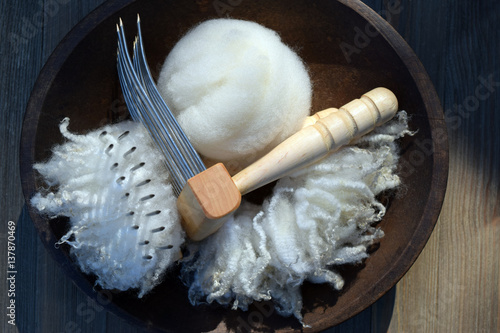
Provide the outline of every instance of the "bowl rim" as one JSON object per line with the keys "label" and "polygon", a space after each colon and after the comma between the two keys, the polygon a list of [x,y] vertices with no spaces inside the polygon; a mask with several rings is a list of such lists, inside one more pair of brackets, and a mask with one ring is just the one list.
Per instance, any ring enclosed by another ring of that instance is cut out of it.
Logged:
{"label": "bowl rim", "polygon": [[[362,307],[353,305],[358,302],[351,302],[351,306],[345,307],[335,324],[327,317],[317,323],[320,330],[340,323],[356,315],[370,306],[392,288],[408,271],[424,248],[437,222],[445,197],[448,175],[449,159],[447,130],[441,105],[437,94],[428,74],[412,49],[393,27],[368,6],[359,0],[334,0],[355,12],[376,28],[406,66],[413,79],[427,111],[433,144],[433,168],[430,191],[422,214],[411,240],[416,242],[407,247],[396,261],[391,262],[385,274],[380,276],[377,282],[368,288]],[[76,25],[61,41],[45,63],[36,81],[29,98],[23,122],[20,144],[19,162],[22,190],[32,220],[42,242],[52,256],[70,278],[87,296],[95,298],[96,290],[63,252],[54,249],[55,237],[44,232],[46,221],[28,204],[35,191],[35,176],[32,168],[35,146],[35,136],[31,135],[36,129],[41,111],[41,106],[37,101],[49,91],[57,72],[77,45],[98,25],[111,15],[140,0],[109,0],[95,9]],[[112,303],[107,308],[126,320],[144,328],[145,323],[120,307]],[[148,329],[157,329],[149,324]]]}
{"label": "bowl rim", "polygon": [[[423,65],[411,47],[395,29],[376,12],[359,0],[335,0],[354,10],[376,28],[396,53],[406,66],[415,83],[424,103],[431,130],[432,142],[433,170],[430,191],[421,218],[411,239],[417,241],[412,246],[406,247],[405,251],[399,256],[399,260],[392,262],[386,274],[382,275],[370,290],[370,294],[372,297],[371,304],[387,293],[408,271],[421,253],[432,233],[436,224],[443,204],[447,186],[449,166],[449,147],[446,122],[439,98],[432,82]],[[355,313],[361,313],[362,309]]]}

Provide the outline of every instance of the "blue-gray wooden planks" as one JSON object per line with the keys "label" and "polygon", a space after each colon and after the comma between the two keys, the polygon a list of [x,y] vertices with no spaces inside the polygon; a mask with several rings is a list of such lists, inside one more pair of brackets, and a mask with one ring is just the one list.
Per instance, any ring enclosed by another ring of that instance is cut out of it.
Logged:
{"label": "blue-gray wooden planks", "polygon": [[[42,246],[28,215],[21,191],[18,160],[20,135],[24,111],[33,85],[44,63],[65,34],[103,0],[71,1],[65,0],[15,1],[0,0],[0,74],[0,150],[2,154],[0,169],[0,280],[5,281],[7,277],[7,221],[16,221],[16,328],[9,324],[7,315],[8,297],[8,285],[4,282],[0,287],[0,331],[8,332],[143,332],[119,318],[102,310],[99,305],[92,303],[62,272]],[[500,114],[496,105],[500,102],[500,4],[497,0],[472,1],[430,0],[409,1],[389,0],[364,0],[366,4],[385,16],[416,52],[430,76],[443,105],[450,137],[450,177],[468,177],[466,164],[471,164],[483,182],[469,189],[485,202],[480,206],[489,215],[500,216],[500,200],[498,196],[500,160]],[[327,332],[377,332],[394,331],[397,326],[391,319],[404,320],[392,312],[402,304],[395,304],[397,298],[408,303],[412,300],[397,297],[395,288],[374,305],[348,321]],[[498,329],[498,296],[498,283],[492,319],[482,326],[494,331]],[[459,210],[468,203],[457,199],[450,210]],[[458,324],[448,328],[451,332],[460,329]],[[475,230],[472,220],[469,228]]]}

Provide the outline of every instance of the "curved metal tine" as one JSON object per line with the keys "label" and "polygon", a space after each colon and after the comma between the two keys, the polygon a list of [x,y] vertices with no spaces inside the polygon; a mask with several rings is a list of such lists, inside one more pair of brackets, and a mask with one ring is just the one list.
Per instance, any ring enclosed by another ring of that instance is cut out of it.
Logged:
{"label": "curved metal tine", "polygon": [[[188,179],[205,170],[205,166],[197,154],[192,148],[190,149],[191,146],[189,142],[185,140],[179,139],[179,135],[175,135],[178,133],[176,129],[172,125],[170,121],[163,115],[164,112],[161,107],[156,104],[156,108],[153,110],[157,112],[155,115],[161,129],[162,127],[164,131],[171,133],[178,147],[183,151],[183,155],[185,159],[186,164],[189,166],[188,171]],[[154,97],[150,95],[151,99],[154,104]]]}
{"label": "curved metal tine", "polygon": [[[141,113],[139,109],[144,107],[140,102],[140,98],[131,91],[130,87],[131,85],[130,78],[126,73],[125,75],[123,65],[122,63],[123,59],[119,59],[118,74],[122,88],[124,97],[127,104],[129,110],[134,120],[144,123],[149,132],[153,130],[147,127],[147,122],[142,118]],[[180,193],[182,189],[176,180],[180,177],[179,172],[176,167],[172,160],[166,158],[164,161],[168,170],[172,173],[174,190],[176,193]],[[166,144],[160,141],[157,144],[161,150],[166,149],[159,146]]]}
{"label": "curved metal tine", "polygon": [[[148,108],[142,111],[147,115],[147,122],[150,127],[154,128],[155,139],[161,142],[165,141],[172,142],[172,144],[164,147],[169,151],[165,152],[176,156],[176,163],[179,168],[183,174],[183,178],[187,179],[191,178],[192,171],[185,159],[185,155],[182,149],[177,143],[173,132],[165,130],[163,124],[159,118],[158,120],[158,114],[156,106],[152,100],[147,92],[147,90],[144,85],[140,86],[144,89],[146,95],[145,96],[148,100]],[[138,78],[143,84],[142,79],[140,74],[136,72]]]}
{"label": "curved metal tine", "polygon": [[134,66],[138,74],[142,79],[152,101],[158,107],[154,110],[158,112],[157,116],[166,128],[166,130],[172,132],[174,139],[179,147],[184,151],[184,155],[189,166],[192,171],[189,178],[205,170],[205,166],[187,138],[185,134],[159,93],[155,85],[146,62],[143,47],[141,35],[139,33],[139,37],[134,46]]}
{"label": "curved metal tine", "polygon": [[[125,59],[126,57],[125,67],[129,70],[138,94],[146,107],[139,110],[143,112],[143,118],[154,130],[154,135],[156,140],[159,141],[163,140],[167,142],[168,151],[164,152],[164,154],[169,154],[175,161],[176,167],[179,168],[182,174],[182,184],[186,183],[188,179],[192,177],[192,170],[186,161],[183,151],[178,146],[172,136],[173,132],[165,131],[157,117],[157,113],[158,113],[147,92],[143,85],[141,85],[141,81],[139,77],[132,67],[132,63],[129,56],[128,51],[124,48]],[[124,45],[125,43],[125,37],[122,22],[120,22],[120,39]]]}
{"label": "curved metal tine", "polygon": [[[150,126],[151,121],[148,119],[148,115],[146,111],[148,102],[143,93],[141,95],[141,87],[137,87],[137,78],[135,77],[135,73],[131,72],[130,60],[127,57],[126,49],[124,49],[124,39],[121,38],[119,48],[121,50],[120,55],[119,68],[121,72],[124,92],[125,90],[124,96],[128,101],[128,105],[137,118],[142,122],[154,138],[159,136],[154,127]],[[164,145],[168,142],[153,139],[162,152],[167,153],[165,160],[165,163],[167,167],[172,174],[173,180],[178,192],[184,185],[183,181],[184,177],[177,164],[175,156],[170,156],[169,149]]]}
{"label": "curved metal tine", "polygon": [[[144,124],[148,131],[152,131],[152,129],[147,127],[147,123],[143,119],[140,111],[137,111],[145,106],[141,105],[140,99],[130,88],[132,84],[130,81],[129,75],[125,74],[123,66],[123,59],[119,59],[118,74],[126,103],[131,114],[135,121],[138,121]],[[172,183],[174,190],[177,194],[181,192],[182,188],[177,180],[180,176],[179,172],[175,165],[171,159],[166,158],[164,161],[168,170],[172,173],[173,182]],[[159,146],[165,143],[159,142],[156,144]],[[163,149],[159,147],[161,151]]]}
{"label": "curved metal tine", "polygon": [[193,176],[198,173],[204,171],[206,168],[198,154],[193,147],[187,137],[158,91],[153,79],[147,63],[144,49],[139,15],[137,22],[138,30],[138,36],[134,44],[134,67],[138,75],[143,82],[146,89],[154,104],[157,106],[158,116],[167,128],[174,133],[174,138],[179,146],[180,145],[185,154],[187,160],[191,168],[194,172]]}
{"label": "curved metal tine", "polygon": [[187,180],[179,168],[180,163],[179,159],[180,153],[171,139],[165,138],[166,141],[158,140],[161,136],[157,129],[153,126],[154,122],[151,121],[148,109],[153,108],[152,104],[143,88],[140,84],[136,74],[133,70],[129,55],[125,43],[125,37],[121,21],[118,30],[118,38],[119,58],[118,65],[121,78],[122,88],[125,91],[124,96],[128,101],[127,106],[130,107],[132,116],[140,120],[150,132],[159,148],[166,154],[166,162],[167,166],[172,173],[174,182],[177,182],[177,188],[182,188]]}
{"label": "curved metal tine", "polygon": [[[186,149],[186,145],[181,141],[179,140],[178,131],[172,127],[172,122],[170,119],[166,119],[162,111],[161,107],[157,105],[154,100],[155,99],[151,94],[147,86],[151,84],[147,82],[149,78],[145,78],[140,68],[141,66],[139,58],[134,55],[134,65],[137,75],[143,82],[154,107],[150,110],[152,114],[152,119],[156,122],[155,125],[160,133],[170,133],[177,147],[182,151],[183,161],[182,165],[186,165],[186,168],[183,169],[186,173],[187,180],[203,170],[198,170],[197,165],[193,161],[194,158],[200,159],[197,154],[193,157],[189,150]],[[136,43],[134,43],[134,51],[136,54],[137,50]]]}
{"label": "curved metal tine", "polygon": [[[179,172],[175,167],[171,159],[164,159],[164,163],[167,168],[172,174],[172,183],[175,194],[179,193],[182,189],[178,183],[177,179],[180,177]],[[142,122],[139,111],[135,110],[135,108],[143,107],[139,105],[136,105],[137,101],[137,98],[130,95],[134,94],[126,89],[123,89],[124,97],[126,102],[128,106],[129,111],[138,114],[137,120]],[[121,85],[126,86],[130,84],[126,82],[125,75],[121,73],[120,77]],[[151,129],[147,127],[147,123],[145,126],[150,132]],[[160,150],[162,148],[158,145],[157,145]]]}

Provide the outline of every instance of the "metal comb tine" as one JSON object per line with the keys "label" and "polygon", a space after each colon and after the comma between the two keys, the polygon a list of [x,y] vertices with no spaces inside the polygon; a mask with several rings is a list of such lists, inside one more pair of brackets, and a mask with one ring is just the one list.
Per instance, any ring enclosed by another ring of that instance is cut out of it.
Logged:
{"label": "metal comb tine", "polygon": [[[143,122],[141,114],[138,109],[143,107],[140,102],[140,98],[133,93],[130,89],[131,83],[129,74],[125,74],[125,70],[122,62],[123,58],[119,56],[119,67],[118,65],[120,83],[121,83],[124,96],[130,112],[134,120]],[[178,172],[172,160],[168,159],[164,159],[168,169],[173,173],[172,176],[174,179],[173,186],[175,191],[180,193],[181,189],[175,180],[175,177],[178,177]],[[158,145],[164,144],[163,142],[159,142]]]}
{"label": "metal comb tine", "polygon": [[[121,64],[124,69],[124,71],[127,75],[129,84],[125,86],[127,89],[131,86],[135,88],[131,92],[133,93],[131,98],[136,97],[134,100],[140,99],[141,103],[135,104],[139,106],[139,115],[142,121],[144,121],[146,125],[151,125],[151,121],[148,108],[152,107],[151,103],[147,95],[142,86],[138,85],[138,79],[136,73],[132,69],[130,64],[130,60],[122,56],[122,62]],[[122,46],[122,54],[126,55],[126,51],[123,47],[123,40],[125,39],[121,38]],[[176,147],[172,144],[171,144],[172,148]],[[170,139],[165,142],[169,143]],[[174,156],[176,159],[178,157]],[[180,157],[180,151],[179,154]]]}
{"label": "metal comb tine", "polygon": [[[168,156],[170,156],[175,159],[176,166],[180,169],[182,174],[180,180],[183,185],[186,181],[194,175],[192,170],[188,163],[186,162],[184,152],[180,150],[177,143],[172,135],[175,135],[176,131],[165,131],[163,124],[158,118],[158,113],[147,92],[141,82],[140,76],[133,70],[128,52],[125,51],[127,57],[126,68],[129,69],[134,79],[134,83],[137,88],[139,94],[143,100],[147,107],[140,109],[143,113],[143,120],[148,123],[149,127],[154,129],[153,134],[155,141],[166,141],[168,150],[163,152]],[[120,41],[124,44],[125,39],[124,35],[123,26],[121,25]]]}
{"label": "metal comb tine", "polygon": [[[143,122],[148,131],[152,132],[154,129],[148,128],[148,123],[142,120],[141,112],[137,110],[144,107],[140,102],[140,98],[136,96],[134,92],[130,90],[131,83],[128,75],[124,73],[124,68],[120,64],[119,69],[119,76],[122,87],[123,93],[130,112],[134,120]],[[164,161],[167,167],[172,174],[174,191],[180,193],[181,189],[177,181],[176,183],[176,178],[179,177],[179,172],[172,160],[167,158]],[[165,143],[160,141],[156,144],[160,145],[164,145]],[[121,58],[120,61],[124,61]]]}
{"label": "metal comb tine", "polygon": [[[123,83],[124,97],[126,98],[127,104],[132,113],[136,115],[136,119],[140,119],[153,136],[156,135],[155,129],[149,126],[149,122],[147,119],[147,114],[142,110],[146,107],[141,102],[141,97],[136,94],[136,90],[131,88],[133,85],[131,75],[127,70],[123,63],[123,56],[120,65],[121,82]],[[183,185],[179,184],[178,180],[182,180],[182,176],[175,162],[169,158],[165,158],[165,164],[172,174],[174,187],[175,191],[180,193]],[[155,140],[160,149],[165,150],[165,142],[160,140]]]}
{"label": "metal comb tine", "polygon": [[[140,56],[138,56],[137,39],[134,45],[134,68],[140,80],[142,81],[154,107],[150,110],[152,113],[152,117],[159,132],[170,133],[175,144],[178,147],[185,152],[186,150],[185,145],[180,141],[176,135],[176,129],[170,126],[172,121],[166,119],[161,109],[158,105],[147,86],[151,83],[148,81],[148,77],[144,75],[143,71],[141,69],[142,66]],[[182,165],[186,165],[189,167],[185,169],[188,179],[192,177],[200,171],[193,170],[193,159],[189,157],[191,156],[188,150],[188,154],[184,153],[183,156],[184,159]]]}
{"label": "metal comb tine", "polygon": [[158,91],[153,79],[146,60],[142,37],[142,33],[139,15],[137,21],[138,31],[138,35],[134,44],[134,67],[136,71],[141,78],[148,93],[156,107],[155,111],[158,111],[158,116],[162,122],[173,134],[174,139],[185,153],[184,156],[185,156],[190,167],[193,172],[192,176],[205,170],[205,167],[199,156],[187,138],[185,134]]}
{"label": "metal comb tine", "polygon": [[[178,131],[176,127],[172,122],[176,119],[169,115],[170,111],[163,108],[156,95],[152,92],[157,88],[151,85],[152,83],[148,76],[144,75],[144,64],[140,58],[142,57],[137,54],[139,48],[136,48],[137,57],[134,58],[136,65],[136,69],[140,76],[142,73],[145,86],[153,103],[156,107],[154,111],[157,111],[156,115],[160,124],[165,127],[165,130],[171,132],[175,143],[185,152],[184,157],[186,158],[186,162],[190,167],[191,172],[190,177],[204,170],[204,166],[200,167],[201,161],[198,155],[194,155],[191,151],[195,151],[191,147],[187,140],[180,135],[177,135]],[[200,160],[199,164],[195,163]]]}
{"label": "metal comb tine", "polygon": [[141,121],[145,126],[153,137],[155,142],[166,156],[166,164],[172,176],[175,185],[174,188],[178,195],[187,180],[184,172],[179,169],[183,167],[182,155],[169,136],[163,137],[155,126],[155,122],[151,120],[149,110],[154,107],[149,99],[136,74],[133,70],[129,55],[125,43],[125,38],[122,24],[120,21],[120,27],[117,28],[118,34],[118,70],[122,87],[127,104],[131,112],[132,117],[137,121]]}

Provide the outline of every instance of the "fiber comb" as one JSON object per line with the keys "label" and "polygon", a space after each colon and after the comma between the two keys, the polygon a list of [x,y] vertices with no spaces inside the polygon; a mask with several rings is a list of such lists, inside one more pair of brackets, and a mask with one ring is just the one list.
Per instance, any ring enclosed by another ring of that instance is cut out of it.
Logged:
{"label": "fiber comb", "polygon": [[207,169],[158,92],[147,65],[138,17],[138,35],[134,43],[134,56],[132,61],[125,45],[125,36],[122,22],[117,26],[118,38],[118,74],[127,106],[133,119],[142,122],[165,158],[167,168],[172,176],[174,191],[178,196],[177,207],[182,217],[182,225],[188,236],[194,240],[201,240],[218,230],[241,203],[241,196],[249,192],[311,164],[386,122],[394,116],[398,108],[398,101],[394,94],[386,88],[377,88],[365,94],[359,99],[354,100],[338,109],[332,108],[317,113],[306,120],[303,128],[277,146],[270,152],[232,177],[221,162]]}

